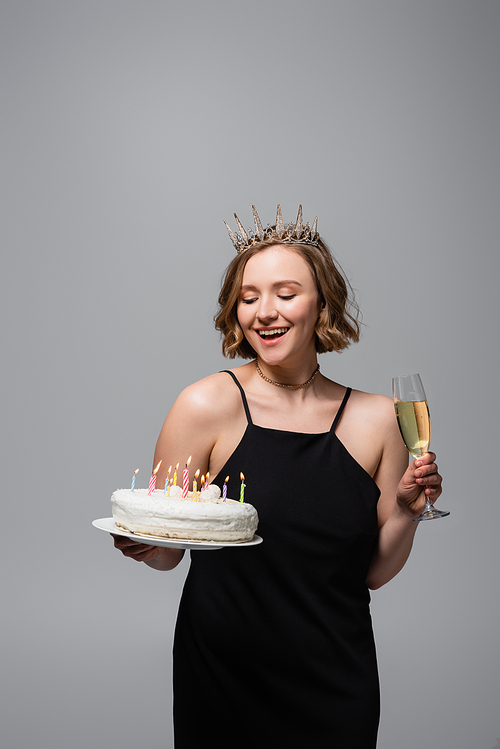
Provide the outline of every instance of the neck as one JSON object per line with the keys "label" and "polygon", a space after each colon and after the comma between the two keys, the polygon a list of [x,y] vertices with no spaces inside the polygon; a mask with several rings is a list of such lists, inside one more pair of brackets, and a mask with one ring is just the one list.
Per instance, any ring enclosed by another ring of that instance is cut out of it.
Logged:
{"label": "neck", "polygon": [[297,366],[273,365],[264,362],[258,358],[256,362],[256,371],[260,378],[266,381],[270,384],[283,390],[303,390],[310,387],[319,374],[318,369],[319,369],[316,357],[307,360],[307,363],[302,362]]}

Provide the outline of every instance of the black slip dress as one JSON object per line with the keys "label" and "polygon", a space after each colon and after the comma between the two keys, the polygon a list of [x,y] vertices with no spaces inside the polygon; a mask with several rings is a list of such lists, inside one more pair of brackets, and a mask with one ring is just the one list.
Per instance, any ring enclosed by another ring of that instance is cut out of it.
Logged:
{"label": "black slip dress", "polygon": [[300,749],[375,749],[379,718],[379,688],[376,658],[369,606],[370,597],[365,581],[377,529],[378,486],[338,440],[335,430],[351,393],[348,389],[329,432],[317,434],[300,433],[264,428],[253,424],[244,391],[232,372],[228,372],[240,389],[248,423],[244,436],[214,482],[220,485],[229,474],[228,497],[239,499],[240,472],[245,473],[245,500],[254,505],[259,515],[258,533],[265,540],[258,546],[191,552],[191,563],[181,600],[174,641],[174,721],[175,749],[203,749],[211,739],[219,748]]}

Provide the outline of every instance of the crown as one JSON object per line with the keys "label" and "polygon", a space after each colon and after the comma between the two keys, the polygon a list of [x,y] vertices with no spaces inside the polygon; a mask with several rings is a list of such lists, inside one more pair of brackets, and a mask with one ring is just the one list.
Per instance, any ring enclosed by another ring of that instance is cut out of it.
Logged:
{"label": "crown", "polygon": [[303,224],[302,215],[302,205],[299,206],[296,222],[284,226],[280,205],[277,206],[276,222],[274,227],[269,224],[264,229],[254,205],[252,207],[255,227],[254,231],[250,229],[246,232],[235,212],[234,216],[241,234],[233,233],[228,224],[224,221],[231,240],[238,254],[243,252],[255,244],[268,239],[273,239],[292,244],[307,244],[317,246],[320,238],[317,229],[317,216],[310,228],[309,223]]}

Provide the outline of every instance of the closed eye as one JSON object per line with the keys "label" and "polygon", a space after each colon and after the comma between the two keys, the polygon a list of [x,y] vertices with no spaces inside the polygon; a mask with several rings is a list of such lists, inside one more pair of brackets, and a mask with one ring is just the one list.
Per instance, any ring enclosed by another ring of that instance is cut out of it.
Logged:
{"label": "closed eye", "polygon": [[296,294],[291,294],[293,295],[279,295],[279,298],[285,300],[291,300],[296,297]]}

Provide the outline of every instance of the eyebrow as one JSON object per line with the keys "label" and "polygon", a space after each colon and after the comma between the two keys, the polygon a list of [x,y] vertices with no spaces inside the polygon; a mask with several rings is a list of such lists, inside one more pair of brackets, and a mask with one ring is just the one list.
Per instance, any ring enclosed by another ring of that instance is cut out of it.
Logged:
{"label": "eyebrow", "polygon": [[[284,279],[286,280],[281,280],[274,283],[272,285],[273,288],[291,284],[299,286],[303,286],[298,281],[291,279]],[[257,287],[252,285],[248,284],[241,287],[241,291],[250,290],[257,290]]]}

